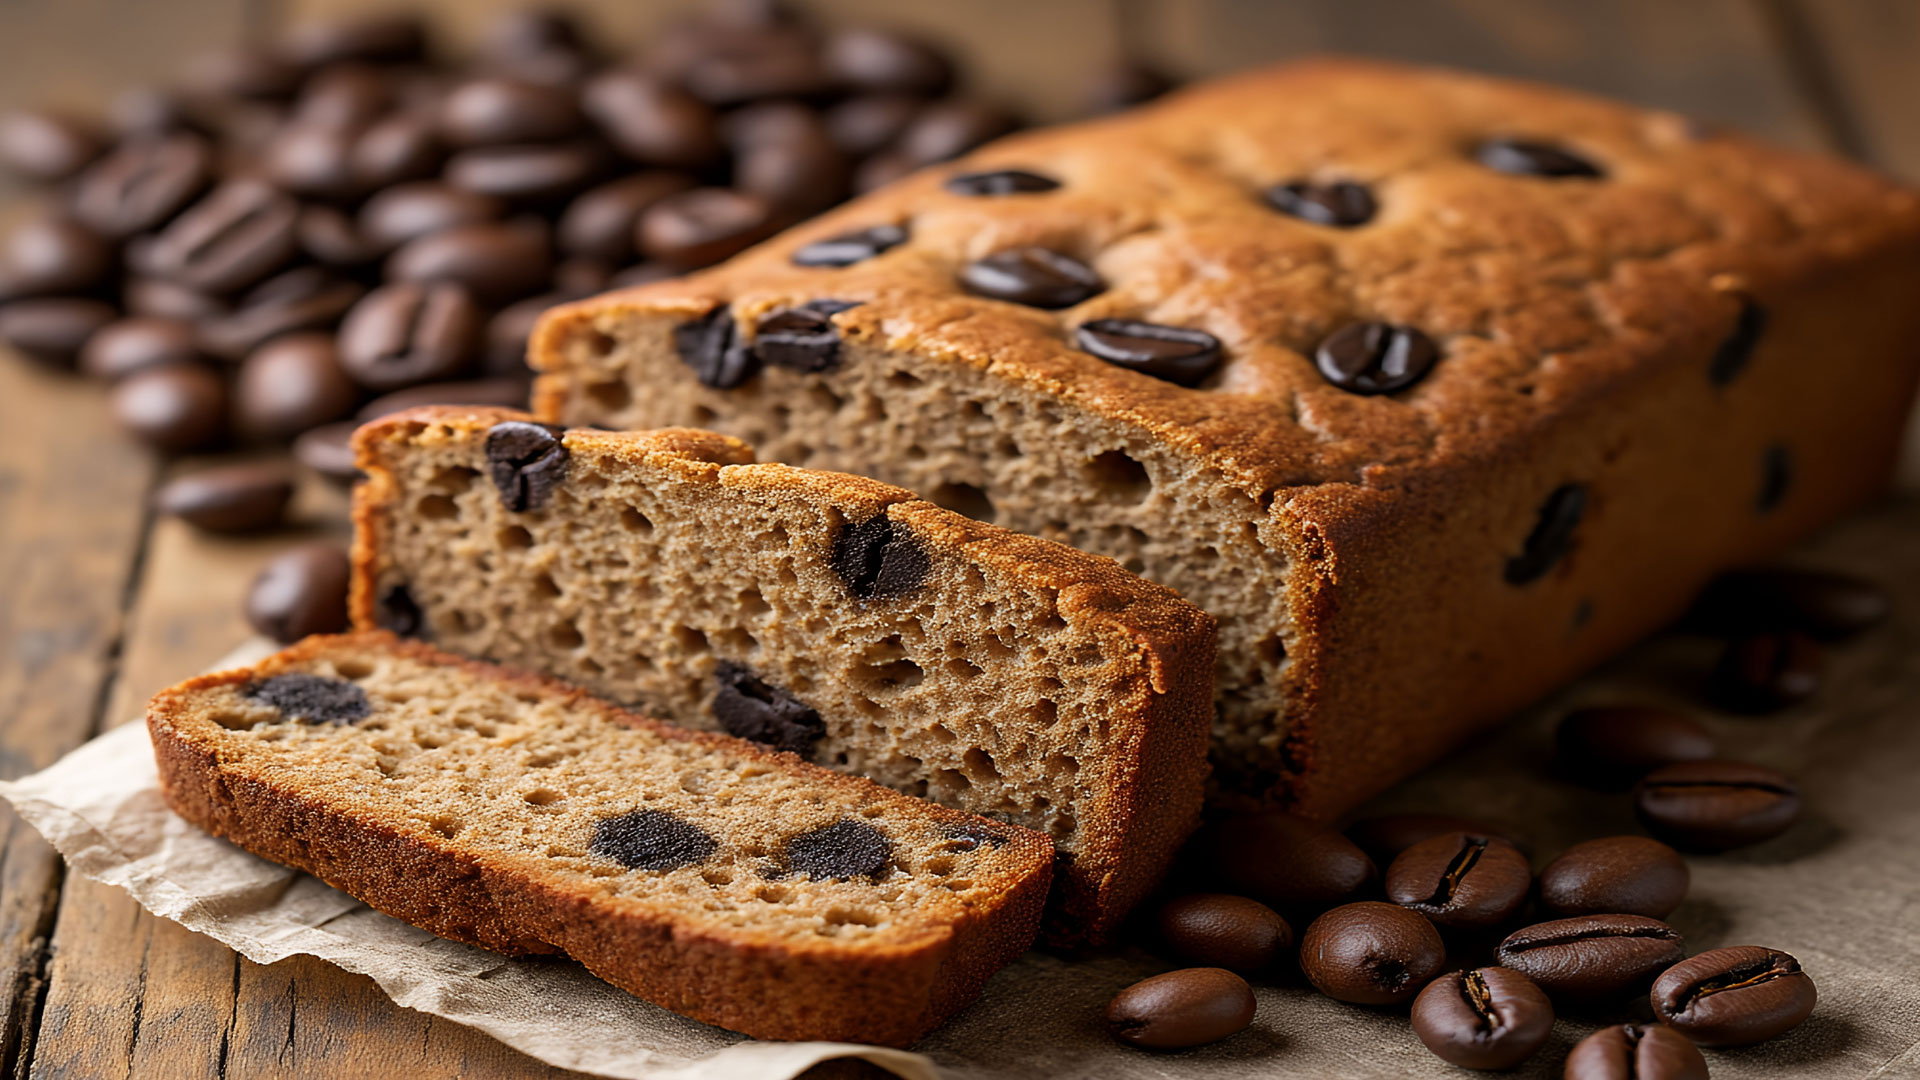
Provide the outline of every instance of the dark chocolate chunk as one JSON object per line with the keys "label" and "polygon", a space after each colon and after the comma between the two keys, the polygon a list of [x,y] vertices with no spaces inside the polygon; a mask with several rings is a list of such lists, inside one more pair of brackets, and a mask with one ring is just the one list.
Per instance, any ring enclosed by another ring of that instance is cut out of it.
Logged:
{"label": "dark chocolate chunk", "polygon": [[718,389],[734,389],[750,379],[760,371],[760,361],[753,351],[738,342],[736,326],[729,309],[724,306],[702,319],[678,325],[674,331],[675,348],[682,361],[692,368],[701,384]]}
{"label": "dark chocolate chunk", "polygon": [[929,556],[918,538],[905,525],[897,525],[884,512],[862,523],[844,528],[835,539],[829,563],[855,596],[865,600],[903,595],[919,586],[931,568]]}
{"label": "dark chocolate chunk", "polygon": [[1552,178],[1597,178],[1604,175],[1601,169],[1584,158],[1562,147],[1541,141],[1511,138],[1494,138],[1479,144],[1474,153],[1475,158],[1486,167],[1506,174]]}
{"label": "dark chocolate chunk", "polygon": [[968,196],[1000,196],[1023,193],[1036,193],[1054,190],[1062,186],[1058,180],[1031,171],[1016,169],[1005,169],[956,175],[945,181],[943,185],[950,193]]}
{"label": "dark chocolate chunk", "polygon": [[808,244],[795,251],[791,258],[795,265],[813,267],[840,267],[854,264],[876,256],[906,241],[909,237],[906,228],[896,225],[879,225],[842,234]]}
{"label": "dark chocolate chunk", "polygon": [[1762,455],[1761,470],[1761,481],[1755,501],[1757,511],[1764,514],[1776,509],[1784,499],[1791,488],[1794,475],[1794,460],[1790,449],[1781,443],[1766,448]]}
{"label": "dark chocolate chunk", "polygon": [[1413,385],[1429,372],[1439,357],[1438,348],[1430,338],[1418,329],[1370,320],[1349,325],[1327,337],[1317,349],[1315,359],[1319,371],[1332,384],[1349,392],[1364,395],[1389,394]]}
{"label": "dark chocolate chunk", "polygon": [[630,869],[668,871],[700,862],[715,852],[719,846],[716,840],[700,828],[664,811],[644,809],[597,822],[589,846],[591,854],[617,861]]}
{"label": "dark chocolate chunk", "polygon": [[340,679],[304,673],[294,673],[274,676],[248,686],[241,693],[248,699],[272,706],[286,716],[312,724],[349,724],[369,716],[371,707],[364,690],[356,684]]}
{"label": "dark chocolate chunk", "polygon": [[1739,297],[1740,307],[1733,326],[1728,335],[1717,348],[1709,366],[1710,381],[1715,385],[1724,386],[1733,381],[1748,365],[1768,323],[1768,311],[1749,298]]}
{"label": "dark chocolate chunk", "polygon": [[383,628],[403,637],[424,637],[425,621],[423,613],[412,595],[408,586],[404,583],[393,586],[380,596],[377,604],[376,621]]}
{"label": "dark chocolate chunk", "polygon": [[717,688],[711,710],[722,729],[735,736],[805,757],[811,757],[814,745],[825,732],[824,722],[816,711],[785,690],[768,684],[743,665],[723,660],[716,665],[715,674]]}
{"label": "dark chocolate chunk", "polygon": [[998,251],[964,266],[959,275],[961,286],[974,295],[1046,309],[1066,308],[1082,302],[1104,291],[1106,284],[1090,266],[1067,255],[1043,247],[1029,246]]}
{"label": "dark chocolate chunk", "polygon": [[753,352],[761,362],[805,373],[816,373],[829,370],[839,363],[840,334],[831,320],[832,314],[857,306],[855,302],[832,300],[818,300],[793,308],[778,309],[762,316],[757,323]]}
{"label": "dark chocolate chunk", "polygon": [[506,510],[516,512],[538,509],[565,479],[569,452],[562,442],[564,427],[509,420],[495,426],[489,432],[486,449],[491,473]]}
{"label": "dark chocolate chunk", "polygon": [[1333,227],[1349,228],[1365,224],[1374,217],[1377,207],[1370,189],[1364,185],[1346,181],[1318,183],[1307,181],[1294,181],[1275,185],[1265,192],[1266,202],[1276,210],[1315,224]]}
{"label": "dark chocolate chunk", "polygon": [[1540,578],[1566,555],[1573,547],[1573,535],[1584,514],[1588,499],[1585,487],[1579,484],[1565,484],[1554,490],[1543,504],[1538,520],[1525,542],[1521,553],[1508,559],[1505,566],[1504,577],[1509,584],[1524,585]]}
{"label": "dark chocolate chunk", "polygon": [[805,874],[812,878],[842,879],[873,875],[885,868],[891,858],[892,844],[885,834],[866,822],[850,818],[791,838],[786,845],[787,862],[791,871]]}
{"label": "dark chocolate chunk", "polygon": [[1109,363],[1187,387],[1195,386],[1212,374],[1221,361],[1221,342],[1211,334],[1198,330],[1130,320],[1108,318],[1091,321],[1077,328],[1076,335],[1081,349]]}

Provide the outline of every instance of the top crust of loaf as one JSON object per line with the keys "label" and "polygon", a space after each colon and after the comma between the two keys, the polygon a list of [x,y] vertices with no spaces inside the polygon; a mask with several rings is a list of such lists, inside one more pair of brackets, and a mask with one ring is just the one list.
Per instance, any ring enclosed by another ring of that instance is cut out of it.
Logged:
{"label": "top crust of loaf", "polygon": [[[1204,84],[1116,118],[1007,138],[953,165],[924,171],[782,235],[712,271],[602,296],[550,312],[533,338],[537,412],[557,416],[566,392],[565,343],[636,315],[690,319],[730,302],[746,335],[761,312],[825,297],[862,303],[833,317],[844,340],[973,367],[1132,426],[1198,457],[1243,489],[1284,505],[1302,487],[1352,484],[1374,489],[1421,486],[1441,473],[1524,456],[1532,433],[1674,365],[1697,364],[1734,327],[1743,293],[1765,302],[1834,267],[1888,257],[1920,259],[1920,196],[1855,166],[1698,128],[1684,119],[1543,86],[1372,61],[1335,58],[1299,62]],[[1362,398],[1327,384],[1310,359],[1320,339],[1361,318],[1418,326],[1438,342],[1443,356],[1426,379],[1398,394]],[[1204,329],[1225,345],[1222,370],[1195,390],[1108,365],[1073,346],[1073,327],[1106,316]],[[955,281],[961,265],[997,250],[1034,243],[1087,259],[1109,285],[1092,299],[1058,313],[967,295]],[[1301,178],[1366,182],[1379,200],[1378,217],[1360,229],[1327,229],[1273,211],[1259,197],[1269,185]],[[1601,165],[1605,179],[1560,181],[1499,174],[1473,161],[1471,147],[1489,137],[1528,137],[1563,145]],[[883,223],[908,226],[907,243],[845,268],[794,267],[793,251],[825,237]],[[941,189],[947,176],[992,168],[1034,168],[1062,181],[1059,190],[1000,198],[965,197]]]}

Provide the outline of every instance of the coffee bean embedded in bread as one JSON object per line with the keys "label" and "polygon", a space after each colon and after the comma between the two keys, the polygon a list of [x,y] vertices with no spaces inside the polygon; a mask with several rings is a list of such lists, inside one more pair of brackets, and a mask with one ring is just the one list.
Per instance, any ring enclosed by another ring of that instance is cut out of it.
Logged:
{"label": "coffee bean embedded in bread", "polygon": [[1546,994],[1526,976],[1505,967],[1486,967],[1448,973],[1428,984],[1414,1001],[1411,1014],[1413,1031],[1425,1046],[1444,1061],[1463,1068],[1489,1070],[1513,1068],[1536,1054],[1551,1033],[1555,1012]]}
{"label": "coffee bean embedded in bread", "polygon": [[1197,386],[1217,369],[1222,359],[1220,341],[1211,334],[1198,330],[1124,319],[1097,319],[1076,328],[1076,338],[1081,349],[1109,363],[1185,387]]}
{"label": "coffee bean embedded in bread", "polygon": [[1518,912],[1527,901],[1533,878],[1526,857],[1502,839],[1457,831],[1436,836],[1412,846],[1398,856],[1385,873],[1384,884],[1388,899],[1428,917],[1436,926],[1452,930],[1484,930],[1500,925]]}
{"label": "coffee bean embedded in bread", "polygon": [[1112,998],[1104,1016],[1109,1033],[1120,1042],[1148,1049],[1177,1050],[1216,1042],[1247,1028],[1257,1012],[1257,1002],[1247,981],[1232,972],[1216,967],[1199,967],[1168,972],[1131,985]]}
{"label": "coffee bean embedded in bread", "polygon": [[1733,571],[1719,576],[1704,590],[1686,617],[1686,624],[1705,633],[1734,636],[1763,631],[1798,631],[1821,641],[1836,641],[1851,637],[1883,621],[1892,612],[1892,598],[1885,589],[1860,577],[1810,569],[1780,567]]}
{"label": "coffee bean embedded in bread", "polygon": [[1425,333],[1411,327],[1371,321],[1348,325],[1327,337],[1315,352],[1315,365],[1330,384],[1357,395],[1391,394],[1415,384],[1430,371],[1439,358],[1439,349]]}
{"label": "coffee bean embedded in bread", "polygon": [[1730,712],[1755,715],[1777,712],[1808,700],[1820,689],[1825,663],[1823,649],[1808,636],[1792,631],[1752,633],[1728,643],[1714,672],[1710,691],[1715,702]]}
{"label": "coffee bean embedded in bread", "polygon": [[371,711],[371,705],[362,687],[346,680],[305,673],[291,673],[273,676],[242,688],[242,697],[273,707],[289,719],[296,719],[309,724],[350,724],[367,717]]}
{"label": "coffee bean embedded in bread", "polygon": [[376,603],[375,619],[378,626],[402,637],[428,637],[427,628],[423,614],[409,587],[405,583],[393,585],[378,595]]}
{"label": "coffee bean embedded in bread", "polygon": [[975,197],[988,197],[1047,192],[1055,190],[1063,186],[1059,180],[1033,171],[1020,169],[1003,169],[960,174],[948,178],[942,185],[945,190],[954,194]]}
{"label": "coffee bean embedded in bread", "polygon": [[756,325],[752,351],[761,362],[804,373],[820,373],[831,369],[839,363],[840,335],[830,316],[858,305],[854,301],[818,300],[793,308],[776,309],[761,316]]}
{"label": "coffee bean embedded in bread", "polygon": [[1692,717],[1669,709],[1640,706],[1597,706],[1570,711],[1556,728],[1556,760],[1563,772],[1585,784],[1605,789],[1625,789],[1648,772],[1666,764],[1711,758],[1718,748],[1712,733]]}
{"label": "coffee bean embedded in bread", "polygon": [[680,324],[674,328],[673,339],[677,355],[692,369],[702,384],[717,389],[732,389],[743,384],[760,371],[760,360],[753,350],[737,340],[737,328],[730,310],[723,306],[701,319]]}
{"label": "coffee bean embedded in bread", "polygon": [[1769,319],[1768,311],[1748,296],[1741,295],[1736,297],[1738,304],[1732,327],[1717,348],[1708,366],[1708,372],[1711,383],[1716,386],[1727,386],[1748,367],[1768,325]]}
{"label": "coffee bean embedded in bread", "polygon": [[1723,760],[1707,760],[1667,765],[1647,775],[1635,788],[1636,812],[1642,824],[1656,836],[1683,851],[1711,853],[1759,843],[1785,832],[1799,816],[1802,801],[1796,785],[1782,773],[1762,766]]}
{"label": "coffee bean embedded in bread", "polygon": [[1576,1044],[1565,1062],[1564,1080],[1709,1080],[1708,1066],[1699,1050],[1674,1029],[1658,1024],[1626,1024],[1600,1029]]}
{"label": "coffee bean embedded in bread", "polygon": [[588,850],[593,854],[619,862],[631,870],[668,871],[703,861],[719,849],[719,843],[704,830],[672,814],[660,810],[642,809],[596,822]]}
{"label": "coffee bean embedded in bread", "polygon": [[1775,444],[1766,448],[1761,455],[1760,479],[1755,496],[1755,508],[1758,513],[1767,514],[1777,509],[1784,501],[1792,488],[1795,471],[1794,457],[1790,448],[1783,444]]}
{"label": "coffee bean embedded in bread", "polygon": [[815,743],[825,734],[825,725],[818,713],[785,689],[770,685],[743,665],[724,660],[715,664],[715,691],[710,711],[721,728],[732,735],[811,759]]}
{"label": "coffee bean embedded in bread", "polygon": [[1499,964],[1527,975],[1557,1001],[1570,1004],[1614,1005],[1644,990],[1658,974],[1685,957],[1684,939],[1673,927],[1650,917],[1620,914],[1599,914],[1552,920],[1523,928],[1506,937],[1495,950]]}
{"label": "coffee bean embedded in bread", "polygon": [[338,633],[348,627],[347,598],[351,565],[343,546],[329,542],[312,542],[292,547],[273,558],[251,582],[246,596],[245,611],[248,623],[257,631],[284,644],[316,634]]}
{"label": "coffee bean embedded in bread", "polygon": [[840,880],[877,875],[890,863],[893,851],[893,844],[884,833],[865,821],[852,818],[845,818],[833,824],[792,837],[785,844],[785,860],[789,871],[815,879]]}
{"label": "coffee bean embedded in bread", "polygon": [[1659,1018],[1696,1044],[1712,1047],[1745,1046],[1772,1038],[1798,1025],[1810,1015],[1818,1001],[1816,987],[1794,956],[1779,950],[1757,946],[1739,946],[1706,951],[1669,967],[1655,982],[1650,997]]}
{"label": "coffee bean embedded in bread", "polygon": [[1541,908],[1557,916],[1618,913],[1664,918],[1681,904],[1690,885],[1690,872],[1684,860],[1670,846],[1646,837],[1626,835],[1597,838],[1572,846],[1549,863],[1538,875],[1538,895]]}
{"label": "coffee bean embedded in bread", "polygon": [[1250,898],[1214,893],[1194,893],[1167,901],[1156,913],[1154,923],[1157,939],[1166,951],[1186,962],[1251,974],[1268,970],[1292,947],[1294,934],[1290,925],[1276,911]]}
{"label": "coffee bean embedded in bread", "polygon": [[1087,300],[1105,290],[1107,284],[1091,267],[1067,255],[1043,247],[1020,247],[997,252],[965,265],[959,275],[960,283],[968,292],[978,296],[1046,309],[1066,308]]}
{"label": "coffee bean embedded in bread", "polygon": [[486,451],[491,475],[504,507],[509,511],[522,512],[541,508],[565,479],[570,455],[562,440],[565,429],[558,426],[508,420],[494,426],[487,436]]}
{"label": "coffee bean embedded in bread", "polygon": [[834,540],[829,563],[855,597],[865,600],[888,599],[905,595],[918,588],[931,570],[931,561],[925,547],[909,528],[895,522],[883,512],[861,523],[843,527]]}
{"label": "coffee bean embedded in bread", "polygon": [[1504,580],[1511,585],[1526,585],[1541,578],[1568,555],[1573,548],[1576,531],[1585,514],[1589,499],[1586,487],[1580,484],[1564,484],[1550,493],[1540,509],[1536,522],[1521,547],[1520,553],[1507,559],[1503,571]]}
{"label": "coffee bean embedded in bread", "polygon": [[1320,182],[1298,180],[1275,185],[1265,191],[1267,204],[1281,212],[1314,224],[1340,228],[1351,228],[1366,224],[1374,217],[1377,207],[1371,190],[1365,185],[1349,181]]}
{"label": "coffee bean embedded in bread", "polygon": [[1474,150],[1474,158],[1493,171],[1514,175],[1561,179],[1568,178],[1599,178],[1605,174],[1599,167],[1565,147],[1542,141],[1517,138],[1493,138],[1480,143]]}
{"label": "coffee bean embedded in bread", "polygon": [[295,491],[295,477],[291,467],[279,461],[214,467],[187,474],[165,484],[155,493],[154,506],[158,513],[180,519],[201,530],[217,533],[247,533],[279,525]]}
{"label": "coffee bean embedded in bread", "polygon": [[1363,901],[1334,908],[1314,920],[1300,940],[1300,964],[1307,979],[1323,994],[1346,1003],[1366,1005],[1397,1005],[1411,1000],[1444,968],[1446,954],[1444,943],[1432,923],[1419,913],[1397,905],[1375,901]]}
{"label": "coffee bean embedded in bread", "polygon": [[855,264],[877,256],[909,239],[907,229],[897,225],[878,225],[841,234],[808,244],[796,250],[791,258],[794,265],[814,267],[841,267]]}

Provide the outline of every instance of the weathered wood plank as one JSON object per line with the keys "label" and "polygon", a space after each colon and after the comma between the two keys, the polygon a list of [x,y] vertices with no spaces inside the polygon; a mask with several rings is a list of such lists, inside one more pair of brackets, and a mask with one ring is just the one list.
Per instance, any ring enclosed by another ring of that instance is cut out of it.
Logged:
{"label": "weathered wood plank", "polygon": [[1782,47],[1797,58],[1804,81],[1832,97],[1829,105],[1839,113],[1834,119],[1859,142],[1859,150],[1874,163],[1912,181],[1920,181],[1920,49],[1920,6],[1907,0],[1755,0],[1774,18]]}

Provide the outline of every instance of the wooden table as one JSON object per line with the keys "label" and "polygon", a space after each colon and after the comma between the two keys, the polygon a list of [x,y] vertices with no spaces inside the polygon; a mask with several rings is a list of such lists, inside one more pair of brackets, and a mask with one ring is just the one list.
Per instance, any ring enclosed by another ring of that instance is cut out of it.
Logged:
{"label": "wooden table", "polygon": [[[1332,49],[1427,60],[1558,81],[1731,124],[1792,145],[1840,150],[1920,180],[1920,3],[1906,0],[1086,0],[824,0],[810,5],[830,19],[867,18],[925,29],[968,52],[980,86],[1047,119],[1067,116],[1090,70],[1125,47],[1183,75],[1204,75],[1291,54]],[[120,891],[64,876],[61,862],[31,829],[0,808],[0,1076],[454,1077],[564,1075],[468,1029],[392,1005],[370,980],[304,957],[264,967],[141,909]],[[240,540],[200,537],[144,508],[154,485],[193,462],[161,463],[112,431],[98,388],[0,357],[0,775],[12,777],[44,766],[106,727],[136,718],[146,695],[210,663],[247,634],[237,606],[245,582],[291,535]],[[0,107],[52,102],[92,108],[134,81],[165,78],[182,52],[229,42],[305,17],[392,6],[387,0],[14,0],[0,8]],[[688,3],[607,0],[582,6],[621,42],[633,42]],[[341,532],[342,495],[315,483],[299,500],[300,534]],[[506,0],[436,0],[453,40],[467,40]]]}

